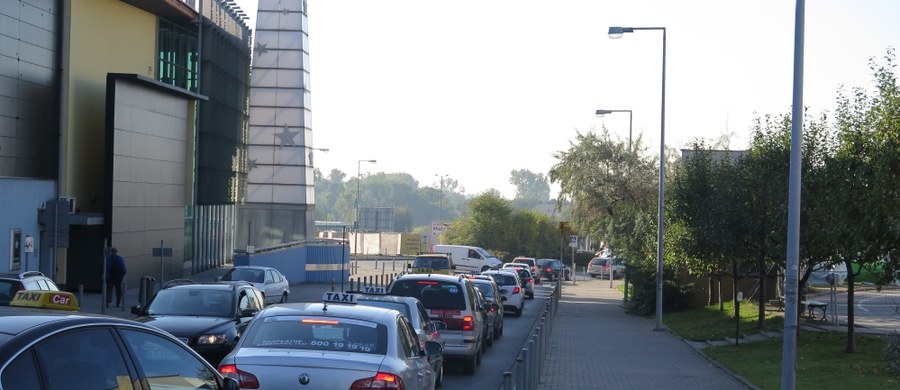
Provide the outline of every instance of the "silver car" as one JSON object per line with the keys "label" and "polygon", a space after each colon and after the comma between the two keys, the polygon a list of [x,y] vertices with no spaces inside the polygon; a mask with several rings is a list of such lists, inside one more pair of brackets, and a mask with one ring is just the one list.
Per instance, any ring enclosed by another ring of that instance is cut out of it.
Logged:
{"label": "silver car", "polygon": [[[434,341],[444,347],[445,343],[441,334],[447,327],[445,322],[430,319],[427,311],[418,298],[402,296],[365,294],[357,296],[357,304],[359,305],[379,307],[396,310],[405,315],[409,320],[419,339],[420,346],[424,350],[427,341]],[[428,357],[436,376],[435,385],[441,387],[443,380],[443,353]]]}
{"label": "silver car", "polygon": [[283,274],[275,268],[263,266],[235,266],[224,274],[221,281],[246,281],[252,283],[257,288],[263,292],[265,304],[280,303],[287,302],[290,291],[290,287],[289,282]]}
{"label": "silver car", "polygon": [[323,389],[383,388],[387,385],[410,390],[435,389],[435,373],[426,357],[441,354],[441,345],[428,341],[423,351],[407,317],[396,310],[347,304],[356,300],[352,294],[326,293],[338,297],[322,303],[291,303],[267,307],[254,318],[237,346],[219,365],[219,372],[225,376],[237,379],[242,388],[265,389],[294,389],[298,388]]}

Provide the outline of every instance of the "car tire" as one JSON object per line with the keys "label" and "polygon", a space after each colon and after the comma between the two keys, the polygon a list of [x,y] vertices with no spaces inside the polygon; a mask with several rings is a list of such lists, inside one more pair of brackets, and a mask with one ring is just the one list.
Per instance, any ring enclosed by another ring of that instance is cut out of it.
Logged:
{"label": "car tire", "polygon": [[442,362],[440,367],[438,373],[436,373],[435,382],[435,387],[441,387],[443,383],[443,377],[444,369],[443,362]]}
{"label": "car tire", "polygon": [[286,303],[288,298],[288,293],[286,292],[284,292],[281,297],[278,303]]}
{"label": "car tire", "polygon": [[518,308],[515,314],[515,317],[521,317],[523,311],[524,305]]}
{"label": "car tire", "polygon": [[495,340],[499,339],[502,334],[502,327],[500,326],[495,326],[495,328],[492,336]]}
{"label": "car tire", "polygon": [[[494,335],[487,335],[489,336],[485,338],[485,345],[488,347],[492,346],[493,344],[494,337],[491,337]],[[491,333],[495,333],[497,332],[493,332]]]}
{"label": "car tire", "polygon": [[466,360],[464,362],[463,370],[465,374],[469,375],[473,375],[475,374],[478,363],[477,362],[477,356]]}
{"label": "car tire", "polygon": [[480,365],[482,362],[482,358],[484,350],[485,346],[484,348],[483,340],[482,339],[482,344],[478,351],[477,351],[475,360],[476,364],[476,365]]}

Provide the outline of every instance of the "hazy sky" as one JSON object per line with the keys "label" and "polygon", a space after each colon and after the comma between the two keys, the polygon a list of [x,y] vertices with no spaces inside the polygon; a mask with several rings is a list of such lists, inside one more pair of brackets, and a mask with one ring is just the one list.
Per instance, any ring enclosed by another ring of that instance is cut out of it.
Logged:
{"label": "hazy sky", "polygon": [[[795,2],[782,0],[735,1],[731,0],[630,0],[626,1],[574,0],[539,1],[525,0],[308,0],[313,147],[330,149],[328,153],[317,152],[314,162],[326,174],[335,168],[355,177],[359,160],[377,159],[377,164],[362,163],[362,173],[401,172],[411,173],[422,186],[439,186],[438,174],[451,176],[472,196],[494,187],[509,199],[515,195],[509,180],[511,170],[524,169],[546,174],[557,161],[552,154],[567,149],[577,133],[605,127],[625,141],[628,137],[628,113],[595,117],[596,109],[633,109],[633,138],[642,137],[648,155],[659,156],[662,38],[661,31],[637,31],[614,41],[607,36],[609,26],[666,27],[666,146],[681,149],[696,137],[712,139],[729,133],[732,149],[746,148],[753,117],[789,113],[792,104]],[[885,53],[900,43],[900,0],[815,0],[806,2],[804,105],[817,114],[834,111],[837,88],[864,87],[871,92],[873,83],[868,61],[874,57],[882,64]],[[255,17],[257,0],[236,0],[247,14]],[[551,185],[554,198],[559,186]]]}

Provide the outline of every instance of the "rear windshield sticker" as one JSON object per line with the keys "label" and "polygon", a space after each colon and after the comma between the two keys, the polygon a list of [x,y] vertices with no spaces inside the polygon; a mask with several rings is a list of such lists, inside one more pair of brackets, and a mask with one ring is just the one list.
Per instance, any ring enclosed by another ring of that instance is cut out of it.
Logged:
{"label": "rear windshield sticker", "polygon": [[452,287],[451,287],[447,290],[451,293],[454,294],[458,293],[459,290],[454,286]]}

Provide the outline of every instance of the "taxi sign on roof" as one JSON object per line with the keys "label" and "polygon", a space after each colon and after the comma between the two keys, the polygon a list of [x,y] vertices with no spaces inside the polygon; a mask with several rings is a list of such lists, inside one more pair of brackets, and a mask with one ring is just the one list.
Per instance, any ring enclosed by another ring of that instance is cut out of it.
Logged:
{"label": "taxi sign on roof", "polygon": [[363,286],[363,292],[366,294],[385,294],[385,288],[382,286]]}
{"label": "taxi sign on roof", "polygon": [[74,311],[78,311],[79,307],[76,299],[73,293],[62,291],[38,291],[25,290],[18,291],[11,301],[10,306],[28,307]]}
{"label": "taxi sign on roof", "polygon": [[322,299],[325,303],[341,303],[356,304],[356,296],[351,293],[329,292],[324,292]]}

